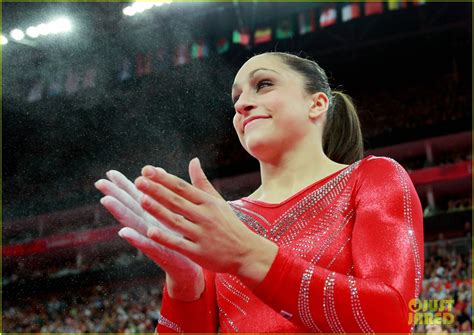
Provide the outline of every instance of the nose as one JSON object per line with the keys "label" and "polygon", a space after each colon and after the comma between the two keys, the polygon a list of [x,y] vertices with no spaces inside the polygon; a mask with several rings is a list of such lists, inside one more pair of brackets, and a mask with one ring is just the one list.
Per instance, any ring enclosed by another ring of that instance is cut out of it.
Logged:
{"label": "nose", "polygon": [[252,101],[245,97],[241,95],[235,105],[235,108],[236,112],[240,114],[245,116],[248,115],[249,112],[255,108],[256,108],[256,104]]}

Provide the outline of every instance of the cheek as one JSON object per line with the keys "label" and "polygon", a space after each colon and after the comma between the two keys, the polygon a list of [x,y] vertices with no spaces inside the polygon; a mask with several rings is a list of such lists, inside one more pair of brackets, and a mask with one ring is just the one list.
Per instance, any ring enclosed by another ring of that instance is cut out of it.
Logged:
{"label": "cheek", "polygon": [[239,116],[236,112],[233,118],[233,126],[237,134],[239,134],[238,121],[239,123]]}

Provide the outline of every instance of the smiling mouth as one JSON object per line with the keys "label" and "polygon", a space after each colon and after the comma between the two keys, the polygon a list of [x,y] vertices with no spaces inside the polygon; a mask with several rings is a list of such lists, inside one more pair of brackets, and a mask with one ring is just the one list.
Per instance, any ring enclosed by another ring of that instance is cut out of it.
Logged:
{"label": "smiling mouth", "polygon": [[255,121],[267,119],[271,118],[269,117],[258,117],[260,118],[256,118],[251,120],[244,125],[244,133],[247,126]]}

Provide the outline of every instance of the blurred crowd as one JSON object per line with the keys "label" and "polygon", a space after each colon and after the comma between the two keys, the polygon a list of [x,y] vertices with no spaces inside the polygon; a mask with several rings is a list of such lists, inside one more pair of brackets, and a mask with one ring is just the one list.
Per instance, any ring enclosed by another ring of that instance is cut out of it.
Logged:
{"label": "blurred crowd", "polygon": [[135,283],[120,287],[106,287],[99,285],[92,288],[79,291],[70,290],[44,298],[30,298],[27,304],[17,305],[5,303],[3,307],[3,331],[9,332],[46,333],[54,332],[67,333],[90,333],[94,332],[137,333],[153,332],[159,315],[161,304],[163,280],[157,277],[155,283]]}
{"label": "blurred crowd", "polygon": [[[5,300],[3,307],[3,329],[7,332],[20,332],[39,333],[60,332],[64,333],[79,332],[83,333],[90,332],[136,333],[153,332],[159,314],[162,295],[163,278],[159,277],[153,279],[149,279],[117,284],[110,287],[99,285],[91,288],[79,290],[65,290],[60,293],[43,293],[43,297],[29,297],[27,303]],[[453,299],[454,323],[447,325],[418,325],[415,330],[422,333],[429,332],[438,327],[440,331],[456,332],[472,330],[472,307],[471,303],[472,291],[471,271],[472,267],[472,252],[470,248],[470,238],[447,240],[440,233],[439,240],[425,243],[425,275],[420,299]],[[127,265],[133,257],[121,255],[116,260]]]}
{"label": "blurred crowd", "polygon": [[444,124],[448,122],[469,118],[471,107],[472,97],[470,89],[461,88],[451,75],[447,76],[433,83],[414,84],[408,87],[404,86],[373,92],[369,95],[361,95],[358,106],[364,137],[371,138],[382,134],[389,135],[396,130],[422,128],[426,126]]}
{"label": "blurred crowd", "polygon": [[423,282],[423,288],[420,299],[425,300],[454,300],[452,309],[446,308],[443,311],[454,315],[452,323],[441,324],[437,325],[419,325],[416,329],[417,332],[434,332],[435,329],[440,332],[456,333],[461,332],[468,332],[472,331],[472,251],[470,247],[471,239],[467,238],[452,240],[445,240],[441,233],[438,241],[425,244],[425,274]]}

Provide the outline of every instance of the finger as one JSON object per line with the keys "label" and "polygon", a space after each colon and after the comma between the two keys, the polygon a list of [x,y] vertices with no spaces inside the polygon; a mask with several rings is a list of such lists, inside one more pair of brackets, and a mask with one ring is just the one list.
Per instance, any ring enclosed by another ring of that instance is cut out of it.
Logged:
{"label": "finger", "polygon": [[200,232],[201,228],[181,215],[173,212],[158,202],[148,196],[144,195],[142,199],[141,204],[145,210],[155,217],[159,221],[165,225],[172,230],[175,231],[192,240],[196,240]]}
{"label": "finger", "polygon": [[109,170],[111,171],[106,172],[107,177],[115,184],[120,188],[122,189],[132,197],[135,201],[139,202],[139,200],[142,194],[136,187],[128,178],[118,171],[114,170]]}
{"label": "finger", "polygon": [[100,190],[104,195],[108,195],[113,197],[124,204],[127,207],[133,211],[137,216],[142,216],[144,212],[139,203],[131,196],[112,182],[104,179],[101,179],[95,183],[96,188]]}
{"label": "finger", "polygon": [[222,197],[219,193],[213,186],[210,182],[202,169],[199,159],[196,157],[190,161],[188,170],[192,184],[199,189],[209,194],[222,199]]}
{"label": "finger", "polygon": [[124,226],[132,228],[142,234],[146,235],[148,228],[153,227],[138,216],[121,202],[111,196],[104,196],[100,201],[103,206]]}
{"label": "finger", "polygon": [[148,257],[161,267],[168,273],[176,272],[178,270],[189,269],[191,261],[175,251],[168,249],[147,237],[130,228],[125,227],[118,232],[119,236],[124,239],[133,246],[143,252]]}
{"label": "finger", "polygon": [[[138,189],[152,199],[173,212],[184,216],[193,222],[201,222],[204,218],[202,214],[203,209],[176,193],[161,184],[156,183],[145,177],[139,177],[135,182]],[[142,208],[143,206],[143,202],[141,202]],[[154,218],[158,218],[155,214]],[[148,212],[148,208],[146,208]]]}
{"label": "finger", "polygon": [[196,246],[193,242],[181,237],[172,236],[165,233],[156,228],[150,228],[148,231],[147,236],[151,239],[157,243],[188,257],[196,253]]}
{"label": "finger", "polygon": [[156,168],[148,165],[142,169],[142,175],[156,183],[158,183],[164,186],[170,190],[191,202],[197,205],[207,202],[210,198],[210,195],[194,186],[186,181],[178,177],[171,174],[166,173],[166,171],[160,168]]}

